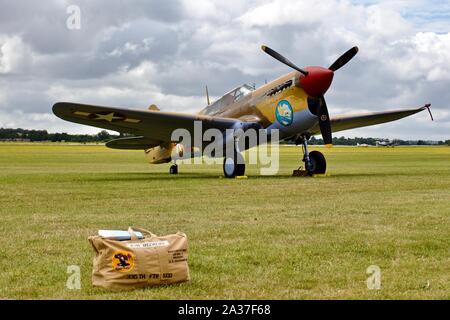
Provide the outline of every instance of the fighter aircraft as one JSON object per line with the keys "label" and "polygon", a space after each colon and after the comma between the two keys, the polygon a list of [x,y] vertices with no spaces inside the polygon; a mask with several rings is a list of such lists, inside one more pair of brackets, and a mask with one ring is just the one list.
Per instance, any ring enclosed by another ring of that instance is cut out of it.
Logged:
{"label": "fighter aircraft", "polygon": [[397,141],[391,140],[393,141],[387,140],[388,141],[384,140],[380,140],[382,141],[376,141],[376,146],[379,147],[394,147],[398,145],[396,142]]}
{"label": "fighter aircraft", "polygon": [[[262,51],[294,70],[256,89],[246,84],[236,87],[210,105],[208,95],[208,105],[197,114],[190,114],[163,112],[153,104],[146,110],[134,110],[125,108],[90,105],[67,102],[58,102],[53,107],[54,114],[64,120],[106,129],[129,135],[106,143],[107,147],[119,149],[137,149],[144,150],[151,164],[165,163],[173,161],[172,154],[176,152],[181,155],[187,151],[181,141],[172,141],[171,134],[175,129],[184,128],[194,135],[194,122],[201,122],[203,131],[213,128],[225,133],[229,129],[246,131],[252,129],[265,130],[269,132],[274,129],[279,129],[279,139],[293,141],[302,147],[304,167],[309,175],[326,173],[326,160],[320,151],[308,151],[308,141],[311,136],[321,134],[324,142],[329,147],[332,143],[332,132],[380,124],[412,115],[426,109],[430,112],[430,104],[408,109],[334,116],[330,117],[324,95],[330,87],[335,72],[352,59],[359,52],[356,46],[348,50],[327,68],[316,66],[301,68],[274,50],[266,46],[262,46]],[[229,178],[245,175],[245,163],[240,152],[252,146],[239,144],[238,140],[232,154],[227,153],[224,157],[223,167],[224,175]],[[176,162],[170,168],[171,175],[179,172]],[[187,153],[195,157],[195,152]]]}

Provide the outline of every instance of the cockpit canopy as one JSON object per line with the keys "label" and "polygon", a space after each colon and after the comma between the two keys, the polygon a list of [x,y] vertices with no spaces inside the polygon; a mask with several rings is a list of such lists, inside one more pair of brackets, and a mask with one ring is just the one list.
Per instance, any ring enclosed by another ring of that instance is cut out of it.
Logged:
{"label": "cockpit canopy", "polygon": [[253,91],[255,91],[253,87],[247,84],[238,87],[232,90],[224,95],[216,101],[201,111],[200,114],[208,115],[212,115],[216,113],[221,110],[225,109],[227,106],[240,100],[247,95]]}

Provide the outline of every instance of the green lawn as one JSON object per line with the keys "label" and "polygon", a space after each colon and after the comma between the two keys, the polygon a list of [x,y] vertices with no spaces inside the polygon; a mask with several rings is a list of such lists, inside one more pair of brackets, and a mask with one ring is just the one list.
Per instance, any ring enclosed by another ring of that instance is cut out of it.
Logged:
{"label": "green lawn", "polygon": [[[221,166],[195,166],[181,165],[177,176],[168,175],[168,165],[147,165],[143,152],[111,150],[101,145],[35,144],[17,144],[1,143],[0,148],[0,245],[0,298],[115,299],[253,299],[371,299],[450,298],[450,147],[354,148],[350,147],[318,148],[326,154],[329,176],[318,178],[289,176],[299,164],[299,148],[281,147],[281,167],[278,176],[259,176],[257,166],[247,166],[248,179],[223,180]],[[192,281],[179,285],[149,288],[126,292],[110,292],[92,287],[90,279],[93,252],[86,238],[100,229],[125,228],[130,225],[146,228],[159,235],[181,231],[188,235],[190,250],[189,262]],[[81,266],[82,290],[66,289],[67,265]],[[380,266],[382,274],[382,290],[368,290],[366,269],[371,265]]]}

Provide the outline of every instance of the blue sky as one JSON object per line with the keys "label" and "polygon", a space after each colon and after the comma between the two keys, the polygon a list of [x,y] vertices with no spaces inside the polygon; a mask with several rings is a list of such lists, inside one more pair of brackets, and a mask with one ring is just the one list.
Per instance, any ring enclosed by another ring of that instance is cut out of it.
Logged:
{"label": "blue sky", "polygon": [[362,5],[367,6],[380,4],[384,3],[397,8],[402,17],[411,22],[415,27],[417,31],[443,33],[447,33],[450,29],[450,2],[446,1],[433,0],[425,1],[410,0],[402,1],[380,1],[368,0],[366,1],[352,0],[351,3],[357,5]]}

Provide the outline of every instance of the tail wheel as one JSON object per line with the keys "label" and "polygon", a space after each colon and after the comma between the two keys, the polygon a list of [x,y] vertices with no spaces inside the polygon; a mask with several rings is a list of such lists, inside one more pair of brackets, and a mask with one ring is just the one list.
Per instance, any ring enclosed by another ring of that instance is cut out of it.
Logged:
{"label": "tail wheel", "polygon": [[239,153],[235,152],[233,157],[225,157],[223,165],[223,169],[225,177],[229,178],[233,178],[237,176],[243,176],[245,173],[245,164],[243,156]]}
{"label": "tail wheel", "polygon": [[176,165],[172,165],[169,170],[169,173],[172,174],[178,174],[178,166]]}
{"label": "tail wheel", "polygon": [[308,174],[324,174],[326,171],[326,161],[324,156],[321,152],[317,151],[311,151],[309,154],[310,163],[307,167]]}

